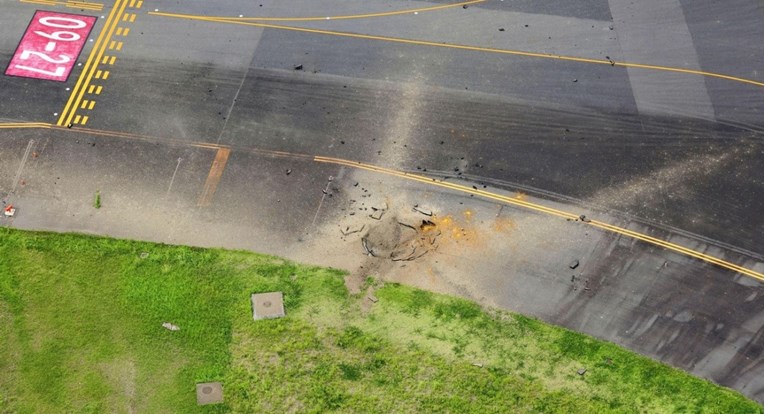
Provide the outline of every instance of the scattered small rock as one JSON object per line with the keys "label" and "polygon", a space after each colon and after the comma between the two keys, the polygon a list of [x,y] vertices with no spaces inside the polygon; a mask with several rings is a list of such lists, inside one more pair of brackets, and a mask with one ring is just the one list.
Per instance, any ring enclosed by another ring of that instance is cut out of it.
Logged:
{"label": "scattered small rock", "polygon": [[501,32],[506,31],[504,30],[506,29],[502,28],[497,29]]}
{"label": "scattered small rock", "polygon": [[291,169],[287,169],[286,171],[286,175],[290,175],[292,171]]}
{"label": "scattered small rock", "polygon": [[482,368],[483,366],[483,364],[481,363],[474,363],[471,365],[478,367],[478,368]]}
{"label": "scattered small rock", "polygon": [[581,376],[585,374],[587,370],[585,369],[587,368],[581,368],[577,370],[577,374]]}
{"label": "scattered small rock", "polygon": [[298,70],[297,71],[303,70],[303,65],[301,64],[299,65],[294,66],[294,70]]}
{"label": "scattered small rock", "polygon": [[348,235],[360,232],[365,228],[365,225],[361,224],[363,225],[347,226],[346,225],[345,229],[340,228],[343,235]]}
{"label": "scattered small rock", "polygon": [[171,331],[177,331],[181,329],[178,326],[168,322],[164,322],[163,324],[162,322],[162,327]]}
{"label": "scattered small rock", "polygon": [[433,215],[432,210],[422,207],[418,206],[420,205],[415,205],[413,208],[413,210],[427,216],[431,216]]}
{"label": "scattered small rock", "polygon": [[584,215],[580,215],[579,218],[582,222],[588,223],[592,221]]}
{"label": "scattered small rock", "polygon": [[372,302],[375,303],[377,303],[379,299],[373,295],[372,296],[371,294],[366,297]]}
{"label": "scattered small rock", "polygon": [[577,260],[573,260],[569,265],[570,268],[572,269],[576,269],[579,265],[579,261]]}

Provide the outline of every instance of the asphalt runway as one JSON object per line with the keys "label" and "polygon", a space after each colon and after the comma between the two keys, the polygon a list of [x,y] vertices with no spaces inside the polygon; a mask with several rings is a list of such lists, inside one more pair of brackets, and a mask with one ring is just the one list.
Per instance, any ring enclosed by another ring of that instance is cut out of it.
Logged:
{"label": "asphalt runway", "polygon": [[[72,230],[165,242],[250,249],[357,272],[371,267],[384,278],[471,297],[487,305],[519,311],[617,343],[735,389],[762,402],[763,143],[762,4],[747,2],[677,1],[635,5],[625,0],[592,0],[576,3],[489,0],[484,2],[332,1],[178,3],[163,1],[117,0],[113,3],[22,2],[9,0],[0,5],[0,67],[6,68],[36,9],[97,16],[98,20],[67,82],[0,76],[0,196],[19,207],[18,217],[0,220],[0,225],[36,229]],[[442,217],[463,217],[468,210],[480,217],[473,238],[493,247],[478,249],[456,243],[400,268],[366,258],[355,236],[340,236],[338,228],[367,216],[372,205],[388,204],[388,214],[404,214],[423,201]],[[545,208],[593,218],[623,231],[571,220]],[[104,208],[95,211],[90,204],[97,189],[103,194]],[[514,222],[510,233],[497,230],[503,218]],[[574,272],[566,265],[576,257],[583,266]],[[532,207],[517,203],[515,196],[533,203]]]}

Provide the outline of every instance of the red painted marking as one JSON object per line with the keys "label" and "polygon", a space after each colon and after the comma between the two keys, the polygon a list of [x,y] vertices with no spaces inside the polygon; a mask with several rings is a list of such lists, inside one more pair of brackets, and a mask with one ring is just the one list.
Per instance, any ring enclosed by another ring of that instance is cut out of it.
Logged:
{"label": "red painted marking", "polygon": [[97,19],[92,16],[59,13],[40,10],[36,11],[5,72],[6,75],[66,82],[80,54]]}

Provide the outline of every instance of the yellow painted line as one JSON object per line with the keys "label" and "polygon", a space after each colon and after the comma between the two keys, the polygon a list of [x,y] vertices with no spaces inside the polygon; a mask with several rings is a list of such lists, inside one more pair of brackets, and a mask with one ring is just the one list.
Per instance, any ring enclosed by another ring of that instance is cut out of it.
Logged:
{"label": "yellow painted line", "polygon": [[216,156],[213,162],[203,189],[203,191],[200,196],[197,205],[200,207],[205,207],[210,205],[213,197],[221,178],[230,154],[230,149],[222,147],[217,150]]}
{"label": "yellow painted line", "polygon": [[[327,157],[317,156],[313,158],[317,162],[336,164],[381,173],[424,183],[470,194],[522,207],[536,211],[572,220],[578,219],[578,215],[538,204],[469,187],[414,174],[407,173],[362,163]],[[588,222],[582,222],[598,228],[636,239],[665,248],[684,255],[696,258],[721,267],[740,273],[763,282],[764,275],[750,269],[735,264],[691,249],[686,247],[627,229],[603,222],[592,220]]]}
{"label": "yellow painted line", "polygon": [[118,27],[116,31],[116,35],[119,36],[121,36],[123,32],[124,29],[122,27]]}
{"label": "yellow painted line", "polygon": [[123,36],[127,36],[129,34],[130,30],[130,28],[125,28],[123,34]]}
{"label": "yellow painted line", "polygon": [[95,89],[95,85],[90,85],[88,90],[88,94],[92,94]]}
{"label": "yellow painted line", "polygon": [[73,7],[79,7],[95,9],[99,10],[103,9],[104,5],[100,3],[96,3],[79,1],[68,1],[67,4],[72,6]]}
{"label": "yellow painted line", "polygon": [[80,109],[84,109],[87,106],[88,100],[83,100],[81,105],[80,108]]}
{"label": "yellow painted line", "polygon": [[110,72],[111,71],[105,70],[103,74],[103,75],[102,79],[104,80],[108,79]]}
{"label": "yellow painted line", "polygon": [[81,99],[81,93],[89,80],[86,82],[87,75],[95,58],[96,65],[100,59],[99,50],[106,38],[105,37],[111,24],[114,20],[121,13],[119,5],[122,0],[116,0],[115,4],[108,17],[105,24],[102,29],[87,60],[83,70],[78,79],[74,87],[57,123],[57,125],[62,126],[68,122],[70,109],[76,108],[76,103],[73,107],[74,100]]}
{"label": "yellow painted line", "polygon": [[100,63],[105,64],[106,64],[108,60],[109,56],[104,56],[102,62]]}
{"label": "yellow painted line", "polygon": [[49,129],[52,125],[48,123],[30,122],[14,122],[10,123],[0,123],[0,129],[7,129],[28,128],[38,128]]}
{"label": "yellow painted line", "polygon": [[352,38],[425,46],[501,54],[567,61],[632,68],[636,68],[712,77],[750,84],[762,87],[763,83],[758,81],[722,74],[675,67],[625,62],[614,62],[606,60],[540,53],[508,49],[503,49],[419,40],[393,37],[362,34],[279,25],[213,18],[206,17],[158,12],[148,12],[152,15],[241,25],[327,35]]}
{"label": "yellow painted line", "polygon": [[98,85],[100,86],[97,86],[95,93],[96,95],[100,95],[100,94],[102,90],[102,86]]}
{"label": "yellow painted line", "polygon": [[[385,174],[444,188],[471,194],[555,216],[572,220],[576,220],[580,216],[576,214],[519,199],[461,185],[438,180],[432,178],[352,161],[328,157],[289,153],[282,151],[250,150],[254,152],[277,156],[306,159],[312,159],[317,162],[336,164]],[[603,222],[593,220],[589,222],[581,222],[604,230],[609,231],[662,247],[740,273],[763,282],[763,274],[683,246]],[[155,137],[115,131],[109,131],[86,128],[65,128],[43,123],[0,123],[0,128],[53,128],[67,132],[78,132],[96,135],[155,142],[161,139]],[[219,165],[228,159],[229,148],[221,145],[209,143],[199,143],[163,138],[162,141],[195,147],[222,150],[227,152],[215,154]],[[212,195],[210,191],[214,181],[216,187],[226,164],[216,166],[215,160],[208,176],[209,186],[206,182],[204,191],[200,197],[200,202],[210,202]]]}
{"label": "yellow painted line", "polygon": [[67,2],[65,5],[67,7],[81,9],[85,9],[98,11],[102,10],[102,7],[93,6],[89,5],[85,5]]}
{"label": "yellow painted line", "polygon": [[20,0],[20,2],[25,3],[41,4],[46,5],[56,5],[56,3],[55,1],[35,0]]}
{"label": "yellow painted line", "polygon": [[98,79],[100,79],[102,75],[103,71],[101,70],[97,70],[96,75],[95,73],[95,78]]}
{"label": "yellow painted line", "polygon": [[130,0],[129,7],[132,8],[134,7],[136,0]]}
{"label": "yellow painted line", "polygon": [[471,0],[462,2],[436,6],[409,9],[385,12],[350,15],[328,16],[294,17],[244,17],[218,16],[206,16],[209,17],[219,19],[247,21],[293,21],[297,22],[314,21],[337,20],[357,19],[381,17],[425,12],[458,7],[485,2],[487,0]]}
{"label": "yellow painted line", "polygon": [[96,101],[92,100],[89,102],[88,109],[89,110],[93,110],[94,107],[96,103]]}
{"label": "yellow painted line", "polygon": [[129,13],[122,15],[122,21],[125,22],[128,20],[130,14]]}
{"label": "yellow painted line", "polygon": [[112,40],[107,48],[111,50],[115,48],[116,42],[117,41]]}
{"label": "yellow painted line", "polygon": [[53,6],[59,5],[72,8],[78,8],[99,11],[103,9],[103,4],[91,3],[69,2],[63,2],[43,0],[19,0],[20,2],[25,3],[40,4],[44,5]]}
{"label": "yellow painted line", "polygon": [[73,122],[75,124],[79,124],[79,123],[81,119],[81,115],[76,115]]}
{"label": "yellow painted line", "polygon": [[86,114],[85,117],[84,115],[80,124],[84,126],[87,122],[89,118]]}
{"label": "yellow painted line", "polygon": [[116,56],[111,56],[108,64],[110,65],[114,65],[114,64],[116,60]]}
{"label": "yellow painted line", "polygon": [[143,3],[143,0],[139,0],[137,3],[136,7],[134,8],[139,9],[140,9]]}
{"label": "yellow painted line", "polygon": [[[172,145],[185,146],[189,146],[198,148],[213,149],[217,150],[226,147],[215,143],[193,142],[168,138],[160,138],[153,136],[135,134],[126,132],[112,131],[89,128],[50,126],[50,128],[65,132],[72,132],[83,133],[93,135],[104,136],[150,142],[163,142]],[[312,156],[306,155],[299,155],[285,152],[262,150],[257,150],[253,152],[277,156],[289,157],[294,158],[312,159]]]}
{"label": "yellow painted line", "polygon": [[123,45],[123,42],[119,41],[121,42],[117,42],[116,50],[119,51],[120,51]]}

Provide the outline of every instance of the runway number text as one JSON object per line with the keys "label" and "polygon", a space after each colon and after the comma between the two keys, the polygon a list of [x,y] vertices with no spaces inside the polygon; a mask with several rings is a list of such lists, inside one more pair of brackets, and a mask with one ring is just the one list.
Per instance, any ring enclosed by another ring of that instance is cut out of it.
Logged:
{"label": "runway number text", "polygon": [[35,14],[19,44],[5,72],[5,75],[58,81],[62,82],[66,81],[86,41],[91,30],[97,19],[92,16],[59,13],[37,10]]}

